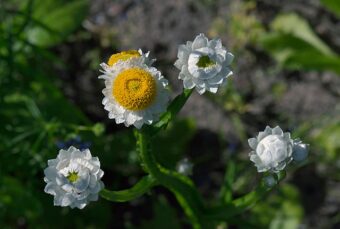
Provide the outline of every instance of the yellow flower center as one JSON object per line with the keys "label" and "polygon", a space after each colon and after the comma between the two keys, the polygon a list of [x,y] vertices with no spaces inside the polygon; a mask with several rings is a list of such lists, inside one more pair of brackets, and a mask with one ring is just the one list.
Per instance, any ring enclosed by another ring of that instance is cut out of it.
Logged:
{"label": "yellow flower center", "polygon": [[71,182],[73,183],[77,181],[79,177],[77,172],[75,171],[71,171],[73,172],[69,172],[67,176],[67,179]]}
{"label": "yellow flower center", "polygon": [[125,61],[131,58],[135,57],[139,57],[141,56],[139,52],[136,50],[127,50],[129,51],[125,51],[111,55],[111,56],[108,61],[108,65],[111,66],[118,62],[120,60]]}
{"label": "yellow flower center", "polygon": [[214,65],[217,64],[208,57],[210,56],[205,55],[203,57],[202,55],[199,59],[199,60],[196,65],[199,66],[197,67],[206,68]]}
{"label": "yellow flower center", "polygon": [[146,108],[152,104],[156,96],[157,91],[156,82],[153,76],[148,72],[140,68],[131,68],[121,72],[116,78],[113,83],[112,92],[113,96],[120,105],[129,110],[136,111],[142,110]]}

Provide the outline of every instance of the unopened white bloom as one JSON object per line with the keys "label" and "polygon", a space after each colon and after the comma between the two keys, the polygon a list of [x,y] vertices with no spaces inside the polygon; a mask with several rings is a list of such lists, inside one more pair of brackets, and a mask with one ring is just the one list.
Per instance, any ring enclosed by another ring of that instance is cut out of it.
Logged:
{"label": "unopened white bloom", "polygon": [[253,151],[249,154],[250,156],[250,160],[254,162],[257,168],[258,172],[266,172],[264,171],[278,172],[284,169],[288,163],[292,162],[293,145],[293,141],[290,136],[289,132],[283,133],[280,127],[270,128],[268,125],[263,132],[259,132],[258,136],[255,138],[249,138],[248,142]]}
{"label": "unopened white bloom", "polygon": [[293,152],[292,156],[294,161],[299,162],[303,161],[307,158],[308,154],[308,144],[306,144],[302,143],[302,141],[298,139],[295,139],[294,141]]}
{"label": "unopened white bloom", "polygon": [[149,66],[150,62],[137,51],[130,51],[112,55],[108,63],[109,64],[102,63],[103,73],[104,74],[98,77],[105,80],[105,89],[102,91],[105,97],[102,102],[105,110],[109,111],[109,119],[115,119],[116,124],[123,123],[127,126],[133,125],[139,129],[145,124],[149,125],[158,120],[161,114],[166,111],[168,103],[170,99],[169,93],[167,89],[168,82],[156,68]]}
{"label": "unopened white bloom", "polygon": [[174,65],[180,70],[179,79],[183,80],[184,88],[191,89],[195,87],[199,94],[203,94],[205,91],[209,91],[213,93],[216,93],[221,84],[225,83],[227,78],[233,74],[230,68],[230,65],[234,57],[232,53],[228,52],[225,47],[223,47],[220,39],[209,40],[202,33],[197,36],[193,42],[189,41],[184,45],[180,45],[178,51],[177,59]]}
{"label": "unopened white bloom", "polygon": [[72,208],[77,208],[82,209],[91,201],[97,201],[99,191],[103,189],[104,185],[101,179],[104,173],[100,168],[100,163],[98,157],[93,157],[88,149],[81,151],[72,146],[67,150],[60,150],[56,159],[48,160],[48,166],[44,171],[45,175],[44,180],[47,184],[45,188],[45,192],[54,196],[54,205],[64,207],[69,206]]}

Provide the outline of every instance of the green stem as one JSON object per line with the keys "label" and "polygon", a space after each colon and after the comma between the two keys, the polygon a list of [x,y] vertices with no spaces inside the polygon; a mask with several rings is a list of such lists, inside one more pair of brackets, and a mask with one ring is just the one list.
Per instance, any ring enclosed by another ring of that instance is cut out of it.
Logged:
{"label": "green stem", "polygon": [[201,197],[194,186],[193,182],[188,178],[174,171],[171,171],[163,167],[156,162],[155,158],[150,149],[150,142],[149,135],[143,132],[136,132],[137,142],[143,165],[147,170],[160,184],[168,189],[173,192],[183,209],[185,213],[190,220],[193,226],[193,228],[198,229],[205,228],[206,222],[203,221],[203,217],[204,207]]}
{"label": "green stem", "polygon": [[132,187],[128,189],[124,190],[116,191],[112,191],[105,189],[103,189],[100,193],[101,197],[102,197],[107,200],[115,202],[124,202],[132,200],[137,198],[141,196],[148,191],[154,186],[157,184],[157,183],[153,177],[149,175],[144,177],[137,183]]}

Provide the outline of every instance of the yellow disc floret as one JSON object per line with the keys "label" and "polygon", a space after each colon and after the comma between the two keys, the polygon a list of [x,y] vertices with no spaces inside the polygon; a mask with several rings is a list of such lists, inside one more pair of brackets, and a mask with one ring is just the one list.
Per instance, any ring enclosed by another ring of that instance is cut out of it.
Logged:
{"label": "yellow disc floret", "polygon": [[131,58],[135,57],[139,57],[142,55],[136,50],[127,50],[129,51],[125,51],[111,55],[111,56],[108,61],[108,65],[111,66],[118,62],[120,60],[125,61]]}
{"label": "yellow disc floret", "polygon": [[142,110],[150,106],[153,102],[156,96],[157,91],[156,82],[154,78],[150,73],[143,69],[137,67],[124,70],[118,74],[113,83],[112,92],[113,96],[120,105],[129,110],[136,111]]}
{"label": "yellow disc floret", "polygon": [[67,179],[71,182],[73,183],[77,181],[79,177],[78,173],[75,171],[71,171],[73,172],[69,172],[67,176]]}

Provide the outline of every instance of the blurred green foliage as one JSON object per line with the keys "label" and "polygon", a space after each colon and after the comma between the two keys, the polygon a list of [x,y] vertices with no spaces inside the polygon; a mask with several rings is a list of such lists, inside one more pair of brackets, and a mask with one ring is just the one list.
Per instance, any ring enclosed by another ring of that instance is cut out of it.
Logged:
{"label": "blurred green foliage", "polygon": [[283,14],[275,18],[271,25],[271,32],[262,38],[262,42],[263,46],[278,62],[282,66],[290,69],[301,70],[324,70],[333,71],[338,74],[340,74],[340,56],[332,51],[330,47],[318,37],[305,20],[296,14]]}

